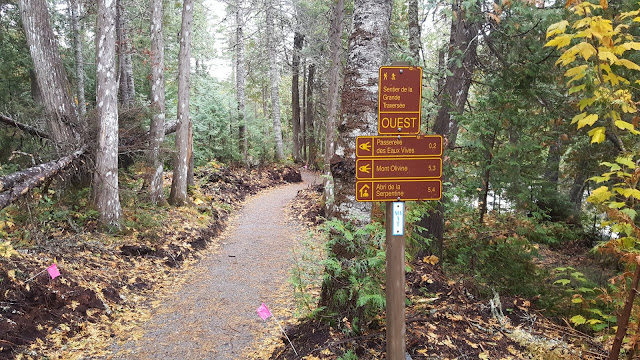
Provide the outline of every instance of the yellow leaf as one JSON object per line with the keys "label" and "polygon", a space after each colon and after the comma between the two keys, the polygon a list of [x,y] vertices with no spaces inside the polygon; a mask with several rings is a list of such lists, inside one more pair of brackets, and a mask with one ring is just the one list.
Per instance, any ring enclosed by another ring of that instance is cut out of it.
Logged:
{"label": "yellow leaf", "polygon": [[[581,111],[585,108],[591,105],[596,101],[596,97],[591,97],[593,98],[586,98],[581,100],[578,105]],[[574,121],[572,121],[572,124],[577,121],[578,120]],[[574,119],[575,120],[575,116]]]}
{"label": "yellow leaf", "polygon": [[588,135],[591,136],[591,143],[600,143],[604,141],[605,139],[605,127],[598,127],[593,129],[588,132]]}
{"label": "yellow leaf", "polygon": [[619,59],[613,64],[620,65],[621,65],[633,70],[640,70],[640,66],[633,62],[629,60],[625,59]]}
{"label": "yellow leaf", "polygon": [[548,27],[546,37],[548,38],[552,36],[557,34],[561,34],[565,32],[567,27],[570,23],[566,20],[563,20],[563,21],[553,24]]}
{"label": "yellow leaf", "polygon": [[16,280],[15,270],[9,270],[7,273],[8,278],[14,281]]}
{"label": "yellow leaf", "polygon": [[601,203],[609,199],[612,195],[612,194],[606,186],[601,186],[593,191],[589,197],[588,197],[587,201],[594,203]]}
{"label": "yellow leaf", "polygon": [[575,116],[574,116],[571,122],[571,124],[573,124],[583,119],[588,115],[586,114],[588,113],[584,112],[579,114]]}
{"label": "yellow leaf", "polygon": [[588,60],[589,58],[597,53],[596,49],[589,43],[587,42],[582,42],[574,46],[578,49],[578,53],[585,59],[583,60]]}
{"label": "yellow leaf", "polygon": [[602,61],[606,61],[610,63],[610,64],[614,64],[618,59],[614,54],[614,53],[607,50],[603,47],[600,47],[598,53],[598,59]]}
{"label": "yellow leaf", "polygon": [[590,114],[578,121],[578,125],[577,128],[579,129],[585,126],[592,126],[598,119],[598,115],[596,114]]}
{"label": "yellow leaf", "polygon": [[600,5],[605,11],[608,7],[608,5],[607,0],[600,0]]}
{"label": "yellow leaf", "polygon": [[586,88],[586,84],[581,84],[583,85],[575,86],[570,88],[568,93],[570,94],[584,90]]}
{"label": "yellow leaf", "polygon": [[634,130],[634,125],[631,123],[625,122],[627,121],[617,120],[619,121],[615,121],[615,126],[621,129],[629,130],[630,131]]}
{"label": "yellow leaf", "polygon": [[585,71],[588,67],[588,65],[584,64],[586,65],[582,65],[574,67],[566,71],[564,75],[566,77],[571,77],[576,75],[585,74]]}
{"label": "yellow leaf", "polygon": [[194,200],[194,204],[196,205],[200,205],[204,203],[204,201],[200,200],[202,199],[197,198]]}
{"label": "yellow leaf", "polygon": [[563,34],[547,42],[544,46],[547,47],[554,46],[558,48],[558,49],[569,45],[571,41],[572,37],[572,35],[568,34]]}
{"label": "yellow leaf", "polygon": [[488,351],[485,351],[483,352],[478,355],[479,359],[486,360],[490,359],[490,355]]}

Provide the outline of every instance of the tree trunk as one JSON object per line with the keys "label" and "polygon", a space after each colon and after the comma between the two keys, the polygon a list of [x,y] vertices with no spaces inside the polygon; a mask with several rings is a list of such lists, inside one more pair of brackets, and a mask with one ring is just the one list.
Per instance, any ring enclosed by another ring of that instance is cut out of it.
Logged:
{"label": "tree trunk", "polygon": [[415,64],[419,64],[420,62],[421,38],[421,30],[419,20],[419,15],[418,0],[408,0],[408,26],[409,44],[410,52]]}
{"label": "tree trunk", "polygon": [[[443,136],[447,140],[449,150],[454,148],[458,132],[458,124],[455,116],[462,113],[466,102],[474,68],[476,63],[478,24],[473,21],[474,15],[468,16],[466,14],[479,11],[476,7],[469,9],[463,9],[463,0],[456,0],[452,5],[453,15],[448,52],[448,70],[450,74],[444,79],[443,91],[439,99],[440,105],[434,125],[433,132]],[[438,254],[442,256],[443,246],[444,224],[444,207],[440,201],[435,210],[420,220],[419,225],[425,228],[427,232],[422,235],[435,238],[438,248]],[[448,180],[443,174],[443,184]],[[454,61],[457,57],[460,61]],[[458,62],[462,66],[456,66]]]}
{"label": "tree trunk", "polygon": [[551,185],[554,192],[557,192],[560,169],[560,165],[563,148],[562,145],[562,140],[559,136],[550,146],[545,169],[544,178]]}
{"label": "tree trunk", "polygon": [[190,121],[189,114],[189,92],[190,70],[191,46],[191,33],[193,18],[193,0],[185,0],[183,4],[182,21],[180,41],[178,85],[178,108],[177,112],[179,125],[176,134],[176,152],[174,160],[174,171],[169,201],[172,205],[181,206],[185,204],[187,199],[187,180],[189,161],[189,125]]}
{"label": "tree trunk", "polygon": [[342,120],[338,127],[339,135],[336,144],[335,155],[331,162],[331,170],[335,183],[335,200],[334,215],[341,219],[352,219],[367,224],[371,218],[371,204],[366,202],[356,202],[354,194],[355,190],[355,145],[356,137],[362,135],[373,135],[377,133],[377,106],[379,69],[387,60],[387,50],[390,39],[390,20],[392,5],[392,0],[355,0],[353,15],[353,29],[349,41],[349,55],[345,71],[344,88],[342,95]]}
{"label": "tree trunk", "polygon": [[493,157],[493,150],[494,150],[497,133],[495,130],[490,141],[485,140],[485,166],[484,176],[482,180],[483,184],[481,196],[479,200],[480,209],[479,220],[479,224],[482,225],[483,223],[484,217],[487,212],[488,206],[487,202],[490,186],[490,181],[491,169]]}
{"label": "tree trunk", "polygon": [[120,101],[123,106],[127,108],[133,106],[135,98],[135,90],[133,74],[133,68],[131,54],[131,49],[127,33],[127,26],[125,6],[123,4],[123,0],[117,0],[117,36],[119,67],[119,85]]}
{"label": "tree trunk", "polygon": [[[300,129],[302,140],[301,138],[302,153],[302,157],[306,163],[307,155],[307,146],[308,142],[307,142],[306,119],[306,112],[302,112],[302,118],[300,124],[301,129]],[[307,81],[306,60],[307,59],[303,59],[302,65],[303,73],[302,100],[302,108],[306,110],[307,98],[307,90],[305,85]]]}
{"label": "tree trunk", "polygon": [[96,108],[99,125],[98,132],[98,140],[96,158],[96,166],[93,180],[94,186],[93,190],[94,200],[100,216],[100,220],[103,225],[119,227],[121,212],[118,189],[118,123],[117,90],[115,55],[115,28],[116,6],[112,0],[100,0],[98,4],[97,20],[96,77]]}
{"label": "tree trunk", "polygon": [[344,14],[344,0],[338,0],[333,9],[329,39],[331,59],[331,63],[329,71],[328,106],[328,113],[326,121],[324,159],[324,173],[325,177],[324,186],[324,201],[326,214],[332,214],[334,201],[334,185],[330,167],[331,158],[334,154],[335,125],[337,121],[340,72],[341,68],[342,33]]}
{"label": "tree trunk", "polygon": [[81,8],[79,5],[78,0],[69,0],[69,7],[71,16],[71,20],[74,52],[77,87],[76,91],[78,115],[81,120],[85,119],[86,113],[85,85],[84,80],[85,74],[83,52],[83,45],[84,29],[80,21]]}
{"label": "tree trunk", "polygon": [[637,292],[640,279],[640,257],[635,257],[634,262],[635,270],[632,279],[631,287],[628,291],[627,297],[625,301],[623,311],[617,318],[617,329],[608,359],[610,360],[614,360],[618,359],[624,338],[628,329],[628,324],[635,296]]}
{"label": "tree trunk", "polygon": [[273,128],[275,143],[276,157],[276,161],[282,161],[284,157],[280,107],[279,90],[279,82],[278,65],[276,62],[276,57],[277,45],[274,33],[274,25],[273,14],[274,10],[272,6],[272,2],[270,0],[267,2],[266,13],[266,26],[267,48],[269,60],[271,97],[272,111]]}
{"label": "tree trunk", "polygon": [[300,117],[301,113],[300,106],[299,77],[300,57],[300,53],[302,49],[304,38],[305,36],[295,31],[292,59],[292,84],[291,88],[292,106],[293,157],[295,162],[300,162],[300,134],[301,130]]}
{"label": "tree trunk", "polygon": [[315,72],[316,67],[315,64],[311,64],[308,70],[307,93],[307,105],[305,118],[306,122],[306,127],[308,142],[309,149],[308,153],[309,155],[307,162],[311,168],[316,168],[316,152],[315,137],[314,110],[313,92]]}
{"label": "tree trunk", "polygon": [[244,37],[243,33],[244,19],[242,6],[243,6],[242,0],[236,0],[236,88],[237,100],[238,122],[239,151],[246,165],[247,162],[248,142],[246,124],[246,111],[245,82],[246,74],[245,67],[244,44]]}
{"label": "tree trunk", "polygon": [[48,116],[47,121],[52,140],[60,154],[68,154],[78,148],[82,141],[82,136],[85,130],[84,123],[78,119],[72,99],[69,92],[70,87],[59,52],[57,43],[52,29],[46,1],[42,0],[20,0],[19,5],[26,38],[33,61],[37,83],[40,90],[48,90],[41,92],[42,103]]}
{"label": "tree trunk", "polygon": [[152,120],[150,126],[150,136],[148,162],[152,169],[149,191],[149,199],[152,203],[156,204],[164,201],[163,184],[163,164],[160,158],[160,149],[165,137],[165,96],[164,73],[164,45],[162,21],[163,19],[163,7],[162,0],[151,0],[151,22],[150,27],[151,49],[151,107],[153,114]]}
{"label": "tree trunk", "polygon": [[86,150],[86,146],[84,146],[71,154],[59,159],[35,166],[16,173],[11,174],[0,178],[0,210],[11,204],[31,190],[39,186],[52,178],[71,164],[79,157],[84,154]]}

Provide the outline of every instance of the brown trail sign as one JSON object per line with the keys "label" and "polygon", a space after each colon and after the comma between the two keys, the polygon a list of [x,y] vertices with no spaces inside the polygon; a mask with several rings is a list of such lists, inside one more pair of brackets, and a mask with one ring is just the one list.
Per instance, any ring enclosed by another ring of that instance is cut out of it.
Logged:
{"label": "brown trail sign", "polygon": [[361,136],[356,139],[356,201],[386,201],[386,281],[387,359],[392,360],[405,360],[405,338],[406,331],[404,310],[405,302],[405,272],[404,201],[421,200],[440,200],[442,195],[442,164],[443,140],[441,136],[411,135],[420,133],[421,125],[421,103],[422,69],[418,67],[398,66],[380,67],[379,74],[378,126],[378,134],[394,136]]}
{"label": "brown trail sign", "polygon": [[443,140],[441,135],[419,135],[417,136],[401,136],[397,137],[385,136],[363,136],[357,137],[356,146],[356,158],[361,159],[371,157],[395,157],[408,158],[434,156],[442,156]]}
{"label": "brown trail sign", "polygon": [[416,134],[420,133],[421,116],[421,105],[422,71],[421,67],[410,67],[390,66],[388,67],[381,67],[379,71],[379,92],[378,115],[378,133],[382,135],[412,134]]}

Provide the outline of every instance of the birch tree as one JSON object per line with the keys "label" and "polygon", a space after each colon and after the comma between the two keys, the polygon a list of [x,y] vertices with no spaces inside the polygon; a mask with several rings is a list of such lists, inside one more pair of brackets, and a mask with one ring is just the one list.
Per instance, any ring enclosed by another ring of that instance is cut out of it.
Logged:
{"label": "birch tree", "polygon": [[150,137],[148,161],[153,170],[149,190],[149,199],[153,204],[164,201],[164,197],[162,185],[163,177],[163,165],[160,159],[160,148],[164,139],[165,131],[165,96],[164,73],[164,48],[163,27],[162,23],[163,15],[163,7],[162,0],[150,0],[151,16],[150,30],[151,46],[151,107],[153,111],[153,117],[150,126]]}
{"label": "birch tree", "polygon": [[328,113],[326,121],[324,167],[325,180],[324,183],[324,195],[327,215],[333,213],[334,193],[334,185],[330,167],[331,161],[334,154],[335,126],[337,119],[340,72],[341,68],[342,33],[344,14],[344,0],[338,0],[333,8],[333,12],[331,22],[329,41],[331,61],[329,72],[328,105]]}
{"label": "birch tree", "polygon": [[99,123],[96,159],[96,167],[94,175],[94,201],[99,212],[101,222],[105,225],[118,227],[121,214],[121,209],[118,191],[118,132],[117,85],[115,57],[116,27],[116,3],[112,0],[99,0],[98,5],[96,31],[96,93],[97,115]]}
{"label": "birch tree", "polygon": [[60,153],[66,155],[78,148],[81,142],[81,135],[85,130],[84,123],[80,121],[76,113],[74,104],[69,92],[64,90],[71,88],[58,49],[58,44],[53,31],[46,1],[42,0],[20,0],[19,3],[22,22],[33,63],[38,87],[41,91],[41,100],[47,114],[47,122],[52,140]]}
{"label": "birch tree", "polygon": [[292,83],[291,87],[292,107],[292,126],[293,146],[292,153],[294,161],[300,161],[300,139],[301,126],[300,122],[301,118],[300,102],[299,79],[300,57],[300,53],[303,47],[304,37],[300,32],[296,31],[294,34],[292,61]]}
{"label": "birch tree", "polygon": [[248,141],[246,123],[246,111],[245,80],[246,76],[245,65],[244,38],[244,23],[243,4],[242,0],[236,0],[235,10],[236,22],[236,91],[237,99],[239,143],[239,150],[245,163],[247,162]]}
{"label": "birch tree", "polygon": [[344,89],[342,95],[342,120],[337,129],[339,134],[331,167],[331,171],[335,182],[334,215],[342,219],[354,219],[365,223],[370,221],[371,203],[356,202],[355,195],[355,142],[357,136],[377,134],[377,104],[379,67],[385,64],[388,54],[387,48],[390,40],[390,19],[392,7],[392,0],[354,0],[353,26],[349,42],[348,58],[345,70]]}
{"label": "birch tree", "polygon": [[86,113],[85,84],[84,80],[85,76],[83,52],[83,46],[84,28],[80,20],[81,7],[78,0],[69,0],[69,8],[71,21],[75,64],[77,88],[76,90],[78,115],[81,121],[85,119]]}
{"label": "birch tree", "polygon": [[277,41],[274,34],[274,24],[273,13],[274,11],[271,0],[268,0],[266,6],[266,28],[267,48],[269,63],[270,87],[272,110],[273,130],[276,149],[276,160],[280,161],[284,159],[284,155],[281,120],[279,90],[279,81],[278,66],[276,62]]}
{"label": "birch tree", "polygon": [[193,19],[193,0],[185,0],[183,4],[182,21],[180,36],[179,64],[178,83],[178,108],[177,112],[178,120],[178,127],[176,133],[176,151],[174,159],[174,170],[169,201],[172,205],[179,206],[184,205],[187,199],[187,175],[189,164],[189,130],[190,126],[189,111],[189,93],[190,71],[191,45],[191,34]]}
{"label": "birch tree", "polygon": [[135,99],[135,85],[134,81],[130,42],[127,32],[127,27],[126,12],[123,3],[124,0],[116,0],[117,6],[116,10],[117,20],[117,29],[118,71],[118,78],[120,97],[120,102],[126,107],[132,107]]}

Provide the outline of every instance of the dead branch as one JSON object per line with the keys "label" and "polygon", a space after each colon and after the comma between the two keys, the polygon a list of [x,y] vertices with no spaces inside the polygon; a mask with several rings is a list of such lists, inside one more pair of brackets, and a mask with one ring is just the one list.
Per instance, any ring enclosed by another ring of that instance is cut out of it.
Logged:
{"label": "dead branch", "polygon": [[32,135],[40,137],[45,139],[49,139],[49,135],[42,131],[36,128],[26,124],[20,123],[6,116],[0,114],[0,123],[10,126],[16,127],[21,130]]}
{"label": "dead branch", "polygon": [[[84,146],[71,154],[56,160],[30,168],[20,172],[6,176],[0,179],[3,191],[0,195],[0,210],[13,203],[19,198],[48,180],[69,166],[79,157],[86,152],[88,147]],[[12,181],[12,185],[8,187],[6,185]],[[8,177],[11,181],[5,181]]]}

